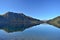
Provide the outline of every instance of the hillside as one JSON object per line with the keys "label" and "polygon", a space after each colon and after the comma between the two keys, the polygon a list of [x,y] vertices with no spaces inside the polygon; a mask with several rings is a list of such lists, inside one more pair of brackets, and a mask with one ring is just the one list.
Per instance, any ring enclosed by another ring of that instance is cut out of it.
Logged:
{"label": "hillside", "polygon": [[60,16],[57,17],[49,20],[48,19],[47,23],[56,27],[60,28]]}
{"label": "hillside", "polygon": [[3,29],[8,32],[21,31],[25,30],[25,29],[33,26],[38,25],[43,23],[43,21],[37,19],[27,16],[22,13],[16,13],[12,12],[8,12],[3,15],[0,15],[0,29]]}

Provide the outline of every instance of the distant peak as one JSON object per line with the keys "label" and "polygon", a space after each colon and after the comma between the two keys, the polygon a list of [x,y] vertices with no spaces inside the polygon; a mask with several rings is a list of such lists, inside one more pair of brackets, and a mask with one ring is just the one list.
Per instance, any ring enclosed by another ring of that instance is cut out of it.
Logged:
{"label": "distant peak", "polygon": [[7,12],[4,14],[18,14],[25,15],[23,13],[19,13],[11,12]]}
{"label": "distant peak", "polygon": [[9,13],[14,13],[12,12],[6,12]]}
{"label": "distant peak", "polygon": [[55,19],[60,18],[60,16],[58,16],[53,19]]}
{"label": "distant peak", "polygon": [[6,17],[11,16],[26,16],[22,13],[18,13],[12,12],[7,12],[2,16]]}
{"label": "distant peak", "polygon": [[15,12],[6,12],[8,13],[4,13],[7,14],[13,14]]}
{"label": "distant peak", "polygon": [[56,16],[59,18],[60,18],[60,16]]}
{"label": "distant peak", "polygon": [[11,12],[7,12],[3,15],[10,14],[8,15],[13,14],[18,14],[25,15],[23,13],[19,13]]}

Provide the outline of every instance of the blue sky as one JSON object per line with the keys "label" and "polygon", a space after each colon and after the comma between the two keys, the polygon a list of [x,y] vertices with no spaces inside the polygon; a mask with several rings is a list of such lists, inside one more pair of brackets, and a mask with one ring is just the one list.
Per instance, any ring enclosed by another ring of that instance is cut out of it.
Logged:
{"label": "blue sky", "polygon": [[60,0],[0,0],[0,14],[3,14],[9,11],[13,12],[22,13],[23,13],[28,16],[32,16],[31,17],[43,20],[51,19],[57,16],[60,16]]}

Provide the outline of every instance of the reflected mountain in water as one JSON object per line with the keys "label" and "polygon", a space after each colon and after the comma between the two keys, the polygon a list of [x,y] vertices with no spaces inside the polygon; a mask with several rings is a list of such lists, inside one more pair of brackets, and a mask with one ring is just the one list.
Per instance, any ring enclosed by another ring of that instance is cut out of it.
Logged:
{"label": "reflected mountain in water", "polygon": [[37,19],[27,16],[22,13],[18,13],[8,12],[3,15],[0,15],[0,29],[2,29],[8,32],[9,32],[22,31],[26,29],[26,28],[30,28],[30,27],[44,23],[43,21]]}

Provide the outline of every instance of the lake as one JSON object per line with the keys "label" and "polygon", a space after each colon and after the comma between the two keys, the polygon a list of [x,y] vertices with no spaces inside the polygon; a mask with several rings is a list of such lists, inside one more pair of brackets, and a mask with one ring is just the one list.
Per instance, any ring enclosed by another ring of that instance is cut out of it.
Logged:
{"label": "lake", "polygon": [[0,40],[60,40],[60,29],[55,27],[51,25],[46,24],[42,24],[40,25],[34,26],[30,28],[26,29],[23,31],[16,32],[8,33],[3,30],[0,30]]}

